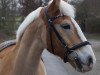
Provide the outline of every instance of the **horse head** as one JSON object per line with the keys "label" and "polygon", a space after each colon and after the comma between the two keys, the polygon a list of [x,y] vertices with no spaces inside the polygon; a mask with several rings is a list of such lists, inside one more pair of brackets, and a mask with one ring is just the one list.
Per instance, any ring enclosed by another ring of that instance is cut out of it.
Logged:
{"label": "horse head", "polygon": [[44,8],[45,17],[44,17],[46,22],[47,21],[46,25],[47,27],[47,49],[54,54],[61,57],[66,62],[68,61],[77,71],[81,72],[85,72],[90,71],[93,67],[96,61],[96,59],[92,49],[91,45],[87,40],[80,28],[76,21],[74,20],[74,16],[75,10],[73,6],[62,0],[52,0],[49,4],[49,5]]}

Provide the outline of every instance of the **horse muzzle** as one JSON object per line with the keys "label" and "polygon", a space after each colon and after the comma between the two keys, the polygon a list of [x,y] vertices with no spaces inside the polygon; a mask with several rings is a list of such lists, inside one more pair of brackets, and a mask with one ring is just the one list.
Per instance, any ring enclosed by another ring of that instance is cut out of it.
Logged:
{"label": "horse muzzle", "polygon": [[89,56],[86,63],[83,63],[83,61],[81,61],[79,57],[77,57],[75,58],[75,62],[76,66],[75,67],[77,71],[82,72],[82,73],[87,72],[91,70],[92,70],[93,66],[93,60],[91,56]]}

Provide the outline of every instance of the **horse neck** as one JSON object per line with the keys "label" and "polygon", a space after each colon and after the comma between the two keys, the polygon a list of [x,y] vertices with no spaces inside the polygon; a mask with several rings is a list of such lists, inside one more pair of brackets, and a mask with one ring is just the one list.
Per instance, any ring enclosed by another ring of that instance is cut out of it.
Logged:
{"label": "horse neck", "polygon": [[42,26],[43,24],[41,20],[42,19],[39,19],[37,20],[26,29],[25,33],[24,33],[20,43],[19,51],[17,56],[15,65],[14,70],[14,74],[12,75],[36,75],[37,70],[41,55],[43,51],[43,50],[45,47],[44,39],[40,37],[44,36],[45,38],[45,32],[44,34],[45,28],[45,26]]}

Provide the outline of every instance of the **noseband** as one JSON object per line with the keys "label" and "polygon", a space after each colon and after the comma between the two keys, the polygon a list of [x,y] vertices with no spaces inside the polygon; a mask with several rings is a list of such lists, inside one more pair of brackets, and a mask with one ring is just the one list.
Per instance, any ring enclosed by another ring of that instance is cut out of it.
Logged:
{"label": "noseband", "polygon": [[92,45],[87,41],[85,41],[73,46],[74,47],[69,48],[64,40],[58,32],[53,25],[54,20],[55,20],[60,17],[63,17],[65,15],[60,15],[52,17],[51,18],[48,14],[48,8],[46,6],[45,11],[46,17],[48,21],[49,37],[50,37],[50,38],[52,50],[52,54],[53,52],[55,55],[54,50],[52,43],[53,45],[52,40],[51,34],[52,36],[51,31],[52,29],[60,41],[63,48],[64,48],[65,52],[64,61],[65,63],[68,62],[68,55],[75,51],[75,50],[87,45]]}

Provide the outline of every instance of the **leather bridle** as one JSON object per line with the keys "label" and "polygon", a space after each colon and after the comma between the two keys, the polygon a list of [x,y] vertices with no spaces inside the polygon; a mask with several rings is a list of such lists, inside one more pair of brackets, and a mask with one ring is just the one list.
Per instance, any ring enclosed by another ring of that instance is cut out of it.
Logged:
{"label": "leather bridle", "polygon": [[74,47],[69,48],[66,44],[66,42],[64,40],[55,28],[53,24],[54,20],[55,20],[60,17],[63,17],[65,15],[60,15],[52,17],[51,18],[48,14],[48,8],[46,6],[45,10],[45,14],[48,21],[48,27],[49,31],[48,29],[49,33],[50,41],[51,41],[52,53],[54,53],[53,42],[52,44],[52,39],[51,34],[52,36],[51,30],[53,30],[59,40],[60,40],[61,44],[65,51],[64,60],[64,62],[68,62],[68,55],[75,51],[75,50],[87,45],[92,45],[87,41],[85,41],[73,46]]}

